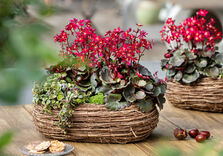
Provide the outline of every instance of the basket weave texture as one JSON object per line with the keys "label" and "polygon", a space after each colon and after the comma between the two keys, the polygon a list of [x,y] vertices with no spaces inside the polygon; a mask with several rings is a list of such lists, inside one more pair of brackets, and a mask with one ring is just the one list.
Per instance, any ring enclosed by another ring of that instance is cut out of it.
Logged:
{"label": "basket weave texture", "polygon": [[53,110],[53,114],[43,113],[43,109],[41,105],[35,104],[33,115],[34,122],[37,128],[37,130],[47,137],[60,140],[67,140],[81,142],[109,143],[120,143],[122,144],[132,142],[140,141],[146,139],[157,125],[158,121],[159,114],[157,109],[155,106],[152,111],[147,113],[142,113],[136,105],[132,105],[123,109],[119,111],[114,111],[107,109],[104,105],[88,104],[82,104],[76,107],[70,120],[71,122],[71,127],[67,129],[66,135],[61,128],[57,124],[58,120],[58,115],[59,111]]}
{"label": "basket weave texture", "polygon": [[170,102],[176,107],[184,109],[190,109],[202,111],[215,112],[223,112],[223,79],[215,79],[217,80],[207,77],[205,78],[204,78],[194,86],[190,85],[184,85],[178,82],[173,81],[167,82],[167,87],[166,96],[169,102]]}

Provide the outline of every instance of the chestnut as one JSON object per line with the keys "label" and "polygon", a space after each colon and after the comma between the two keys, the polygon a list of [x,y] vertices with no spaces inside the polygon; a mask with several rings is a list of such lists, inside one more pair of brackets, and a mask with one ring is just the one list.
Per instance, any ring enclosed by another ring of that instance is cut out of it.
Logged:
{"label": "chestnut", "polygon": [[194,138],[199,134],[199,130],[197,129],[192,129],[188,132],[190,136],[190,137]]}
{"label": "chestnut", "polygon": [[174,130],[174,135],[178,140],[182,140],[186,138],[187,136],[187,131],[185,129],[177,128]]}
{"label": "chestnut", "polygon": [[196,141],[200,143],[205,141],[207,139],[205,135],[199,134],[196,136]]}
{"label": "chestnut", "polygon": [[208,131],[201,131],[200,130],[199,135],[205,135],[207,139],[210,137],[210,132]]}

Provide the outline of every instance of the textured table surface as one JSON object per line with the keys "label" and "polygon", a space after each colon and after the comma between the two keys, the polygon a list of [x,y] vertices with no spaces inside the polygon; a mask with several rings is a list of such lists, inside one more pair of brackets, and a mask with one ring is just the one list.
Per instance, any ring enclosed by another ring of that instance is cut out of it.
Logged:
{"label": "textured table surface", "polygon": [[[173,146],[178,147],[187,152],[193,150],[202,145],[189,137],[185,140],[181,141],[176,140],[173,135],[173,131],[176,127],[180,127],[188,129],[195,128],[206,130],[210,131],[212,135],[212,140],[216,139],[220,140],[220,144],[223,145],[223,113],[210,113],[194,111],[187,110],[183,110],[172,107],[173,106],[166,101],[164,108],[160,113],[159,122],[157,128],[153,131],[152,135],[145,140],[141,142],[129,144],[122,145],[116,144],[102,144],[88,143],[66,142],[67,143],[73,145],[75,149],[69,156],[73,155],[76,156],[141,156],[154,155],[158,147],[162,144],[166,143]],[[0,133],[6,131],[10,129],[15,131],[15,136],[10,146],[8,146],[7,151],[12,154],[18,156],[22,155],[18,149],[18,147],[27,143],[28,142],[38,140],[45,140],[45,138],[36,130],[32,121],[32,115],[33,104],[26,104],[28,105],[10,106],[0,106]]]}

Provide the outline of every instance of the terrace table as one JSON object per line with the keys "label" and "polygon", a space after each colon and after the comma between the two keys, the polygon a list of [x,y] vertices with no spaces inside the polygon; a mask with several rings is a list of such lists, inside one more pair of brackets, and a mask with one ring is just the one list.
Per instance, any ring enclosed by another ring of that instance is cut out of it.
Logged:
{"label": "terrace table", "polygon": [[[66,142],[74,146],[74,151],[68,156],[115,156],[142,156],[155,155],[158,145],[166,143],[170,145],[181,148],[184,151],[191,151],[202,145],[189,137],[185,140],[181,141],[176,140],[173,135],[173,131],[176,127],[180,127],[188,129],[195,128],[211,131],[212,136],[211,140],[218,139],[222,145],[223,143],[223,113],[212,113],[202,112],[187,110],[182,110],[177,108],[171,107],[173,106],[166,101],[164,108],[160,113],[159,122],[157,128],[153,131],[152,135],[142,142],[126,144],[102,144],[88,143]],[[48,139],[44,137],[36,130],[32,121],[32,114],[33,104],[25,104],[27,105],[7,106],[0,106],[0,133],[10,129],[15,131],[15,135],[13,141],[7,149],[8,152],[14,155],[19,156],[23,154],[19,151],[18,147],[27,143],[31,141],[40,140],[44,140]]]}

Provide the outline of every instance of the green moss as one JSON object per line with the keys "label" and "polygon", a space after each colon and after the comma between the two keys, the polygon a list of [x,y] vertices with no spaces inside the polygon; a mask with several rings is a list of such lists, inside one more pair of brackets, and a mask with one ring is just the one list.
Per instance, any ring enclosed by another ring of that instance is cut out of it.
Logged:
{"label": "green moss", "polygon": [[93,96],[92,95],[89,99],[89,103],[99,104],[103,104],[103,101],[104,97],[103,93],[98,93],[97,95]]}

